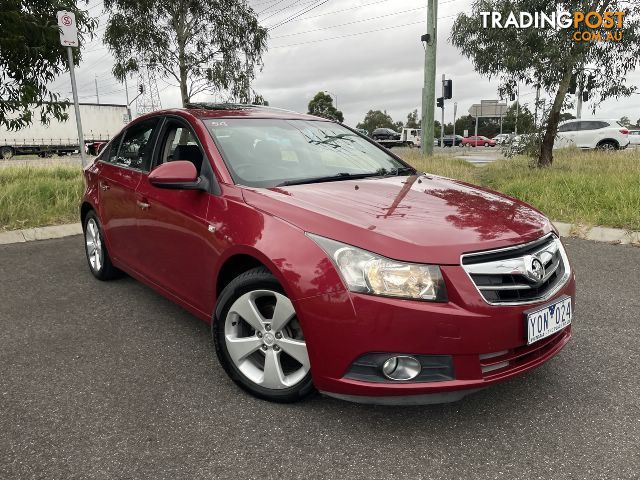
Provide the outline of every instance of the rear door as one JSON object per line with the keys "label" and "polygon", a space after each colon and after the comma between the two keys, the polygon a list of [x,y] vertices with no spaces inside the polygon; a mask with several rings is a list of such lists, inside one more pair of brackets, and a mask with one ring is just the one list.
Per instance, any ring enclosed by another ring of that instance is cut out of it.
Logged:
{"label": "rear door", "polygon": [[576,145],[576,138],[580,127],[581,121],[570,121],[558,127],[558,133],[554,148],[564,148]]}
{"label": "rear door", "polygon": [[[209,303],[214,290],[214,279],[212,274],[218,253],[213,244],[213,235],[206,220],[210,193],[197,190],[174,190],[155,187],[148,181],[148,174],[144,172],[136,193],[136,200],[146,208],[139,210],[139,237],[143,247],[139,255],[141,273],[153,282],[174,294],[202,312],[210,313]],[[157,150],[154,156],[154,166],[177,160],[184,160],[193,162],[199,174],[212,175],[211,165],[197,137],[187,122],[179,118],[167,117],[160,133]]]}
{"label": "rear door", "polygon": [[158,123],[158,119],[154,118],[133,124],[123,132],[120,137],[115,139],[110,149],[99,162],[100,166],[98,185],[100,198],[99,207],[101,220],[111,256],[118,262],[122,263],[127,267],[136,269],[138,250],[137,231],[136,226],[139,207],[136,203],[135,192],[144,171],[148,168],[151,158],[151,149],[153,145],[155,128]]}

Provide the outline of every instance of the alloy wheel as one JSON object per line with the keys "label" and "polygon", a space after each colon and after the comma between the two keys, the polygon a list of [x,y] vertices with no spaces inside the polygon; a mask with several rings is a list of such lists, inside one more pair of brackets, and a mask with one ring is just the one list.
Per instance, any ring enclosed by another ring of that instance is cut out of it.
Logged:
{"label": "alloy wheel", "polygon": [[104,263],[104,257],[98,225],[94,218],[90,218],[87,223],[85,231],[85,242],[88,260],[93,271],[99,273],[102,268]]}
{"label": "alloy wheel", "polygon": [[280,390],[294,386],[303,380],[311,369],[305,341],[292,303],[284,294],[270,290],[254,290],[241,296],[232,304],[225,319],[224,334],[226,347],[230,357],[236,368],[251,382],[267,389]]}

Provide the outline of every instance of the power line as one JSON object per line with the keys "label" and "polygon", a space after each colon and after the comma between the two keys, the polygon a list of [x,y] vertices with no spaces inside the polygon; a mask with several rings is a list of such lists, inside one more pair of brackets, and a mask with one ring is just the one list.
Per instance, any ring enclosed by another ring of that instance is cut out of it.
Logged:
{"label": "power line", "polygon": [[318,28],[313,30],[308,30],[303,32],[299,32],[273,37],[271,39],[276,39],[299,35],[319,31],[328,30],[334,28],[351,25],[355,24],[388,17],[398,15],[415,11],[420,10],[424,10],[424,7],[418,7],[413,9],[397,12],[387,14],[354,21],[325,27]]}
{"label": "power line", "polygon": [[[324,42],[327,41],[340,39],[358,36],[373,33],[405,27],[424,23],[421,21],[409,23],[398,25],[377,29],[361,32],[316,40],[302,42],[294,44],[282,45],[271,47],[271,49],[275,49],[291,47]],[[453,17],[459,15],[457,14],[447,16],[438,18],[439,20]]]}
{"label": "power line", "polygon": [[310,7],[303,11],[297,13],[285,20],[279,23],[274,26],[268,27],[268,30],[273,30],[280,27],[305,14],[327,3],[330,0],[324,0]]}

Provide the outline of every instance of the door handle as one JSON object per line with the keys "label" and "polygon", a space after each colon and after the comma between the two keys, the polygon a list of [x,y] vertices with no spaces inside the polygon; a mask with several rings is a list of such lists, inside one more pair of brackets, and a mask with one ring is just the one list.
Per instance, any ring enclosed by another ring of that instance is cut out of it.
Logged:
{"label": "door handle", "polygon": [[105,182],[100,182],[99,184],[100,188],[102,191],[106,191],[110,189],[110,185]]}
{"label": "door handle", "polygon": [[143,210],[146,210],[150,208],[150,204],[146,202],[138,200],[136,202],[137,206]]}

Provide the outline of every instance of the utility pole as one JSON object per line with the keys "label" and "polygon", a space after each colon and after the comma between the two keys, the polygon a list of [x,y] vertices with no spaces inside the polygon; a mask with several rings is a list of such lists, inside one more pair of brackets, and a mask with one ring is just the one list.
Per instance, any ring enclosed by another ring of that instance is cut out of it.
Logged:
{"label": "utility pole", "polygon": [[441,148],[444,148],[444,136],[445,122],[444,124],[445,118],[445,80],[446,78],[444,73],[442,76],[442,98],[441,121],[441,133],[440,144]]}
{"label": "utility pole", "polygon": [[516,114],[515,129],[514,134],[517,135],[518,133],[518,129],[519,109],[519,83],[517,86],[516,105]]}
{"label": "utility pole", "polygon": [[422,97],[422,130],[421,141],[422,153],[426,155],[433,155],[435,101],[436,65],[437,35],[437,20],[438,0],[428,0],[427,23],[427,35],[422,37],[425,44],[425,59],[424,82]]}
{"label": "utility pole", "polygon": [[100,103],[98,88],[97,79],[97,74],[95,74],[95,79],[94,77],[95,85],[96,95],[97,101],[98,106]]}
{"label": "utility pole", "polygon": [[132,119],[130,106],[128,90],[127,78],[126,74],[124,78],[125,91],[127,108],[128,116],[128,121],[129,123]]}

